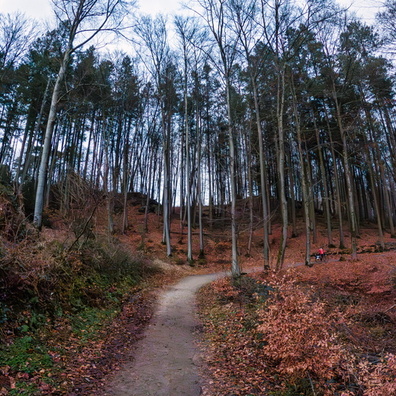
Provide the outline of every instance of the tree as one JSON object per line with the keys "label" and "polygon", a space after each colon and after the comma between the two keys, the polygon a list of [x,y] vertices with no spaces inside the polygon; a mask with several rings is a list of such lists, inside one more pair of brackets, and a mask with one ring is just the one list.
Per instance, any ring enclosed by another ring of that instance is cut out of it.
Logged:
{"label": "tree", "polygon": [[[227,112],[229,155],[229,171],[231,195],[230,199],[231,211],[232,257],[231,271],[234,277],[240,276],[241,270],[238,260],[238,235],[236,213],[237,187],[236,184],[236,162],[237,160],[235,142],[235,135],[233,121],[234,120],[231,101],[232,81],[233,70],[238,52],[237,49],[239,38],[239,32],[231,29],[229,25],[230,21],[230,9],[224,0],[197,0],[198,4],[202,7],[203,13],[201,16],[205,22],[217,46],[220,63],[218,69],[224,81]],[[217,61],[212,62],[217,66]]]}
{"label": "tree", "polygon": [[59,69],[52,92],[50,108],[41,156],[37,187],[35,202],[34,219],[34,224],[39,230],[42,225],[42,216],[44,204],[44,194],[53,132],[56,119],[58,103],[61,95],[62,84],[66,74],[67,67],[70,61],[72,54],[89,42],[101,32],[117,32],[122,26],[122,22],[127,10],[126,5],[129,4],[122,0],[52,0],[55,14],[59,22],[64,28],[67,33],[63,52],[61,56]]}
{"label": "tree", "polygon": [[4,14],[0,13],[0,115],[0,126],[3,130],[0,147],[0,163],[8,162],[7,156],[12,154],[11,144],[15,133],[19,114],[24,113],[21,110],[21,100],[23,97],[20,87],[26,84],[22,80],[28,72],[26,68],[20,69],[27,51],[36,36],[36,31],[31,22],[24,17],[21,13],[9,14]]}
{"label": "tree", "polygon": [[20,62],[22,56],[27,50],[36,37],[36,33],[35,29],[32,25],[31,21],[27,20],[21,13],[9,14],[4,14],[0,13],[0,81],[3,81],[5,70],[15,67],[18,62]]}
{"label": "tree", "polygon": [[[185,195],[187,218],[187,230],[188,234],[187,247],[187,261],[193,262],[192,245],[192,195],[193,175],[191,153],[190,125],[189,104],[189,76],[198,73],[197,69],[198,47],[204,38],[195,19],[191,18],[182,18],[176,17],[175,22],[176,30],[179,38],[182,55],[183,63],[184,119],[185,153],[185,189],[182,188],[183,184],[181,186],[181,192]],[[198,146],[195,151],[197,155],[200,153],[200,140],[198,134],[199,123],[196,122],[197,133],[195,137]],[[203,254],[202,240],[200,240],[201,254]],[[201,203],[200,191],[198,199]],[[182,214],[182,198],[181,200],[181,216]],[[200,227],[200,234],[203,228]],[[201,212],[200,214],[200,222],[201,220]]]}
{"label": "tree", "polygon": [[258,30],[259,25],[255,21],[257,15],[258,9],[256,0],[251,0],[247,2],[240,0],[233,0],[231,4],[232,15],[235,26],[236,33],[240,32],[239,37],[247,65],[247,70],[252,91],[257,131],[257,137],[259,149],[260,185],[263,216],[263,247],[264,269],[269,269],[270,265],[269,225],[269,213],[267,192],[267,172],[264,155],[264,140],[262,128],[262,121],[260,115],[260,108],[257,82],[258,74],[263,72],[262,63],[263,65],[263,58],[259,56],[253,56],[253,52],[256,48],[262,38]]}
{"label": "tree", "polygon": [[394,46],[396,43],[396,0],[386,0],[383,6],[384,10],[378,13],[376,16],[378,22],[381,27],[382,32],[385,33],[386,42],[389,44]]}
{"label": "tree", "polygon": [[148,53],[138,53],[150,74],[154,82],[156,98],[160,109],[161,119],[160,123],[162,136],[163,150],[163,187],[162,200],[164,225],[163,240],[166,245],[168,257],[172,254],[170,234],[170,214],[172,185],[171,162],[171,121],[175,108],[175,101],[177,100],[173,83],[173,75],[174,67],[170,50],[167,39],[166,19],[161,15],[153,19],[150,17],[144,17],[141,22],[135,29],[137,34],[146,46]]}

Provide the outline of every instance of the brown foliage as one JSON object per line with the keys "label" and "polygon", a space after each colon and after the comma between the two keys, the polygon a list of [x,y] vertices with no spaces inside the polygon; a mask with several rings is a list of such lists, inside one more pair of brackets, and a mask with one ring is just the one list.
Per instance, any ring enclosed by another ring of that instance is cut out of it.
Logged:
{"label": "brown foliage", "polygon": [[[262,395],[272,391],[280,395],[334,395],[375,396],[396,395],[396,374],[395,355],[391,353],[383,354],[370,343],[364,344],[357,342],[359,332],[349,311],[341,310],[330,300],[326,301],[318,297],[318,290],[302,282],[301,270],[299,276],[294,269],[285,276],[256,276],[255,282],[243,282],[254,286],[253,293],[228,279],[219,280],[201,292],[200,304],[211,352],[207,359],[210,376],[205,392],[206,395],[221,395],[225,394],[246,395]],[[271,285],[272,290],[269,297],[260,292],[265,285]],[[367,355],[369,344],[372,349],[371,356]],[[367,336],[359,340],[367,340]]]}
{"label": "brown foliage", "polygon": [[303,290],[290,281],[282,280],[273,284],[275,290],[267,309],[260,309],[258,313],[258,319],[261,324],[257,327],[256,331],[262,334],[266,342],[263,351],[266,360],[270,362],[273,369],[286,379],[291,384],[303,378],[309,377],[323,383],[327,380],[333,378],[338,375],[337,371],[342,364],[346,351],[339,345],[333,326],[330,325],[343,319],[334,312],[328,312],[324,303],[319,301],[313,301],[311,291]]}
{"label": "brown foliage", "polygon": [[26,224],[26,220],[17,201],[21,197],[17,196],[14,196],[13,192],[1,184],[0,185],[0,237],[8,241],[15,242],[20,239],[20,237],[24,235]]}

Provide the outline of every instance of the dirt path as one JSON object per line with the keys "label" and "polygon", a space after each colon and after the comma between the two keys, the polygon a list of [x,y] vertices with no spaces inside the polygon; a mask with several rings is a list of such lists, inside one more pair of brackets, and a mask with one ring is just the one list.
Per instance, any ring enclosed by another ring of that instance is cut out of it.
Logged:
{"label": "dirt path", "polygon": [[180,282],[161,293],[157,309],[143,339],[137,344],[133,362],[123,367],[106,387],[105,395],[118,396],[148,396],[152,395],[159,396],[177,396],[186,395],[190,396],[201,395],[201,380],[199,374],[199,351],[196,345],[194,332],[199,324],[196,314],[195,294],[200,287],[226,274],[205,275],[184,277]]}

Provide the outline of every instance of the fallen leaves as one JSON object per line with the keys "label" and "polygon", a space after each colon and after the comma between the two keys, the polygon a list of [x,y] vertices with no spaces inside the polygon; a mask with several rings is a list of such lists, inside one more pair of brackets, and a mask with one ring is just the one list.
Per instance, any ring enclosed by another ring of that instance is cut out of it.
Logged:
{"label": "fallen leaves", "polygon": [[[209,352],[206,358],[207,369],[204,395],[262,395],[277,391],[290,394],[304,394],[341,395],[387,396],[396,395],[396,363],[394,351],[396,351],[394,320],[389,317],[387,323],[382,323],[380,329],[378,323],[356,322],[356,318],[367,317],[367,314],[355,315],[358,309],[366,312],[365,298],[369,300],[374,297],[366,291],[367,280],[359,269],[362,279],[358,282],[352,282],[356,294],[356,284],[364,285],[359,298],[344,298],[346,291],[337,291],[337,278],[334,274],[331,291],[321,277],[311,269],[304,268],[267,277],[256,275],[256,282],[271,284],[272,288],[269,299],[263,299],[257,292],[253,282],[243,282],[254,290],[236,284],[229,279],[222,279],[202,289],[200,296],[200,310],[205,329],[206,348]],[[381,329],[393,335],[393,345],[388,334],[386,347],[389,353],[384,355],[384,346],[374,335]],[[339,273],[339,284],[352,280],[352,274]],[[373,362],[363,356],[368,350],[376,358]],[[304,270],[311,282],[315,278],[315,287],[304,279]],[[351,304],[351,309],[336,305],[338,301],[343,303]],[[374,313],[369,318],[383,317]],[[385,279],[383,273],[378,275]],[[342,298],[337,297],[342,293]]]}
{"label": "fallen leaves", "polygon": [[[47,328],[33,346],[27,345],[25,353],[28,359],[30,353],[35,352],[35,344],[51,360],[52,364],[40,367],[39,361],[34,360],[34,368],[24,372],[22,365],[19,372],[7,365],[0,368],[0,396],[10,394],[13,390],[28,395],[78,395],[99,394],[103,385],[103,379],[115,370],[125,361],[131,359],[130,352],[134,343],[141,338],[144,329],[152,315],[154,300],[154,293],[148,291],[136,293],[124,303],[122,311],[115,317],[107,315],[107,319],[101,318],[102,322],[99,326],[93,327],[94,321],[84,320],[86,328],[77,328],[70,325],[70,321],[65,317],[59,318],[52,328]],[[29,360],[25,361],[25,366],[29,368]]]}

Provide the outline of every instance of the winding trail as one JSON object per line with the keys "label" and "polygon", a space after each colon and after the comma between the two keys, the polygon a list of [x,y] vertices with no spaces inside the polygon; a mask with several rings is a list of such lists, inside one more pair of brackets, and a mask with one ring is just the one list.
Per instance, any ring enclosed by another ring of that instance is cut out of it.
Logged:
{"label": "winding trail", "polygon": [[195,295],[200,287],[216,279],[224,277],[227,273],[218,273],[216,274],[188,276],[173,286],[162,292],[158,299],[158,306],[150,324],[145,333],[145,337],[137,344],[133,361],[123,367],[106,387],[105,395],[114,396],[195,396],[201,394],[201,379],[199,375],[200,353],[195,342],[195,332],[199,323],[197,316],[197,312],[195,300]]}

